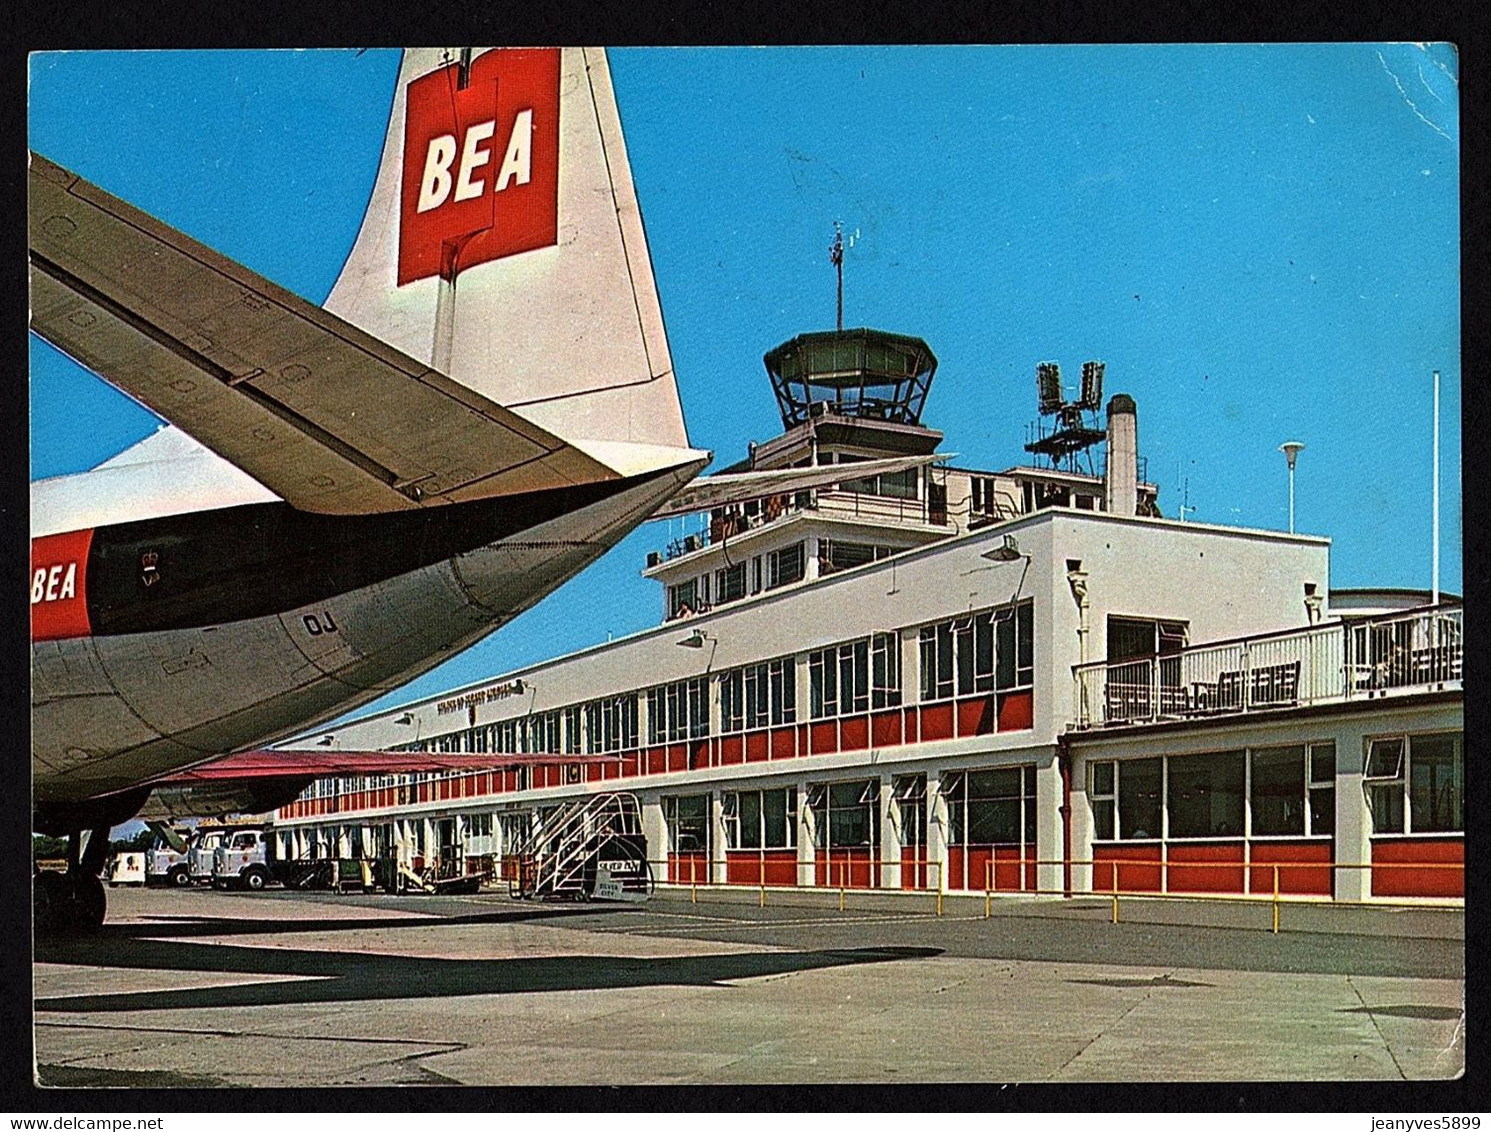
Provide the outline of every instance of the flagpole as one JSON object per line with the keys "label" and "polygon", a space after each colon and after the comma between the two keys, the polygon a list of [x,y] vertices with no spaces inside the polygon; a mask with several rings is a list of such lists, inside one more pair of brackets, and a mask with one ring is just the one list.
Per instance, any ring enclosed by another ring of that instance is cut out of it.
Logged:
{"label": "flagpole", "polygon": [[1432,536],[1432,604],[1437,605],[1440,599],[1440,483],[1439,450],[1440,412],[1439,408],[1440,388],[1440,373],[1437,369],[1433,371],[1433,445]]}

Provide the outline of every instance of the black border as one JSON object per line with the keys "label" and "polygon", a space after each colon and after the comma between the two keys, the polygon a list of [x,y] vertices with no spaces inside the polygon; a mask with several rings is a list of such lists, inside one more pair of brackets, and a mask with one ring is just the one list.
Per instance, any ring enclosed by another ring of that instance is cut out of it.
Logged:
{"label": "black border", "polygon": [[[1462,356],[1463,436],[1475,437],[1487,424],[1488,381],[1480,374],[1486,314],[1484,53],[1480,26],[1459,3],[1287,4],[1266,13],[1194,0],[1168,6],[1119,0],[1085,6],[975,3],[929,7],[655,1],[646,5],[553,6],[492,3],[436,10],[331,0],[315,5],[266,0],[251,7],[154,3],[26,5],[5,45],[13,98],[3,102],[8,159],[3,182],[11,217],[24,212],[26,54],[56,48],[394,46],[410,43],[497,40],[517,45],[588,42],[612,44],[861,43],[1448,41],[1459,47],[1461,84]],[[1485,977],[1480,963],[1467,964],[1467,1065],[1463,1078],[1450,1082],[1178,1084],[737,1087],[261,1089],[97,1091],[35,1088],[29,1077],[31,1035],[27,804],[19,780],[29,711],[24,617],[17,617],[1,678],[13,788],[2,792],[7,815],[0,877],[10,945],[0,950],[6,991],[0,1025],[12,1036],[11,1055],[0,1066],[0,1110],[54,1113],[105,1111],[415,1112],[482,1111],[740,1110],[782,1112],[921,1110],[1081,1112],[1370,1112],[1424,1114],[1487,1111]],[[22,591],[28,568],[25,494],[26,258],[21,224],[14,224],[8,269],[14,408],[5,419],[5,546],[14,594]],[[1474,490],[1465,496],[1466,603],[1478,606],[1487,578],[1485,506]],[[1467,707],[1467,801],[1471,815],[1486,813],[1488,773],[1481,762],[1487,697],[1470,697]],[[1472,863],[1467,878],[1466,955],[1482,955],[1487,878],[1478,828],[1466,830]],[[1487,446],[1464,444],[1463,482],[1484,482]],[[1468,640],[1474,672],[1491,671],[1474,610]]]}

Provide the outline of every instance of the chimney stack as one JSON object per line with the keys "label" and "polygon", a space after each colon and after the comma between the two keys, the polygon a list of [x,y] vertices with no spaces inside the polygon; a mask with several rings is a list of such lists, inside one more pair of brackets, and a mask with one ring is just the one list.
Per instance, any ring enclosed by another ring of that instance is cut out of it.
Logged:
{"label": "chimney stack", "polygon": [[1107,425],[1105,483],[1105,506],[1108,513],[1132,516],[1137,512],[1137,422],[1135,402],[1131,396],[1120,393],[1113,396],[1107,407]]}

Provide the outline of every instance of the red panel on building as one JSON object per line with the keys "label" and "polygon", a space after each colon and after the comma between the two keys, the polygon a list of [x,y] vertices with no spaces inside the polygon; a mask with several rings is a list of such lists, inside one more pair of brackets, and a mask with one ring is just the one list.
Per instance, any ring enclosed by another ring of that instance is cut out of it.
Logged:
{"label": "red panel on building", "polygon": [[902,869],[901,874],[901,888],[906,889],[924,889],[928,887],[929,868],[925,860],[925,847],[908,847],[901,850]]}
{"label": "red panel on building", "polygon": [[815,723],[810,725],[810,752],[814,754],[831,753],[837,751],[837,724],[834,720],[822,723]]}
{"label": "red panel on building", "polygon": [[439,274],[453,280],[459,271],[484,262],[557,243],[558,219],[560,50],[556,49],[512,49],[487,52],[473,60],[465,87],[460,86],[459,66],[453,64],[412,81],[407,90],[397,285]]}
{"label": "red panel on building", "polygon": [[871,718],[871,730],[874,746],[879,747],[895,746],[903,744],[902,727],[903,713],[899,710],[876,713]]}
{"label": "red panel on building", "polygon": [[1008,692],[999,697],[998,731],[1027,730],[1033,728],[1033,697],[1031,691]]}
{"label": "red panel on building", "polygon": [[948,703],[920,709],[920,741],[931,741],[953,737],[953,705]]}
{"label": "red panel on building", "polygon": [[670,853],[668,859],[668,878],[670,883],[681,884],[709,884],[710,873],[707,855],[700,853]]}
{"label": "red panel on building", "polygon": [[992,717],[991,700],[982,697],[957,701],[955,705],[957,726],[957,733],[960,737],[992,732]]}
{"label": "red panel on building", "polygon": [[840,749],[844,751],[865,749],[869,744],[869,733],[868,718],[863,716],[841,719],[840,724]]}
{"label": "red panel on building", "polygon": [[1100,893],[1112,891],[1116,867],[1119,891],[1127,892],[1159,892],[1162,887],[1162,848],[1158,843],[1122,844],[1094,847],[1093,890]]}
{"label": "red panel on building", "polygon": [[[86,577],[88,557],[93,531],[87,530],[39,537],[31,540],[31,575],[30,582],[31,638],[35,641],[87,636],[91,633],[86,600]],[[155,552],[142,554],[141,583],[148,587],[155,579],[154,566]]]}
{"label": "red panel on building", "polygon": [[1242,893],[1244,884],[1244,846],[1242,841],[1222,843],[1171,843],[1169,849],[1168,892],[1215,892]]}
{"label": "red panel on building", "polygon": [[815,873],[818,885],[831,888],[873,888],[874,865],[869,848],[822,850],[815,862]]}
{"label": "red panel on building", "polygon": [[1462,838],[1383,838],[1372,841],[1372,896],[1464,897],[1464,842]]}
{"label": "red panel on building", "polygon": [[796,757],[796,728],[775,728],[771,733],[771,758],[775,760]]}
{"label": "red panel on building", "polygon": [[995,891],[1027,891],[1035,888],[1035,850],[1014,843],[991,846],[993,865]]}
{"label": "red panel on building", "polygon": [[791,849],[761,852],[741,851],[727,853],[727,883],[744,885],[791,886],[796,884],[797,867],[796,851]]}
{"label": "red panel on building", "polygon": [[745,737],[745,762],[767,761],[769,754],[769,734],[765,731],[756,731],[748,733]]}
{"label": "red panel on building", "polygon": [[1328,839],[1285,841],[1254,841],[1250,848],[1249,891],[1255,894],[1271,895],[1274,890],[1274,864],[1278,865],[1279,891],[1283,894],[1315,895],[1330,896],[1332,892],[1332,841]]}

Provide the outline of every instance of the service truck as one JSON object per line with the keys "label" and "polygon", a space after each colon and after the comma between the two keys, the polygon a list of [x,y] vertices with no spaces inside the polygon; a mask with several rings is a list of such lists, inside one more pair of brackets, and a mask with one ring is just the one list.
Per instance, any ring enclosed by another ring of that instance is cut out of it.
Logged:
{"label": "service truck", "polygon": [[145,858],[146,884],[185,888],[197,883],[207,883],[212,879],[214,851],[228,832],[219,827],[200,827],[194,828],[174,828],[168,831],[159,830]]}
{"label": "service truck", "polygon": [[273,840],[263,828],[238,828],[226,831],[223,840],[214,848],[211,882],[215,888],[239,887],[254,891],[263,889],[275,878]]}

